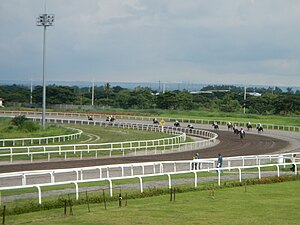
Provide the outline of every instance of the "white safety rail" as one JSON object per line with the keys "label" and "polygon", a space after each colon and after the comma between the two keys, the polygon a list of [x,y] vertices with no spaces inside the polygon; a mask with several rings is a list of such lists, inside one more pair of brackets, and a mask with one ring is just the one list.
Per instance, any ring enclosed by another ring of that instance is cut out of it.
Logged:
{"label": "white safety rail", "polygon": [[[172,188],[172,175],[194,173],[194,186],[197,187],[198,183],[198,173],[216,171],[217,180],[219,187],[221,184],[222,175],[221,171],[229,171],[236,170],[238,174],[238,180],[242,183],[242,174],[247,173],[246,169],[257,169],[258,178],[262,179],[262,168],[268,168],[273,169],[278,178],[280,175],[280,168],[295,164],[295,169],[294,174],[297,175],[297,167],[300,163],[298,157],[297,162],[293,163],[278,162],[291,156],[291,154],[279,155],[271,155],[255,156],[255,158],[249,156],[246,160],[272,158],[278,161],[277,163],[242,166],[234,166],[218,168],[214,167],[215,159],[204,159],[184,161],[168,162],[157,162],[129,164],[124,164],[105,166],[65,169],[57,170],[35,171],[20,172],[1,174],[0,179],[1,183],[9,184],[9,179],[19,177],[19,184],[11,186],[0,187],[0,191],[28,188],[37,188],[39,203],[42,204],[42,196],[41,187],[70,184],[74,184],[75,186],[76,200],[79,196],[79,183],[106,181],[109,183],[110,196],[113,196],[113,181],[116,180],[132,179],[134,178],[139,179],[140,186],[140,191],[143,192],[143,178],[161,176],[168,176],[168,187]],[[228,161],[237,159],[237,157],[227,157],[223,159]],[[35,179],[33,183],[29,184],[30,177]],[[68,173],[67,180],[57,180],[66,177]],[[197,163],[197,167],[193,170],[195,163]],[[40,181],[49,179],[43,183]],[[90,175],[91,171],[94,175]],[[116,174],[113,177],[112,173]],[[90,174],[84,174],[88,172]],[[58,176],[63,174],[63,176]]]}
{"label": "white safety rail", "polygon": [[42,144],[46,144],[58,142],[58,143],[61,142],[68,140],[72,140],[80,138],[83,132],[81,130],[73,128],[66,128],[75,131],[76,133],[69,134],[65,135],[51,136],[46,137],[26,138],[22,138],[4,139],[0,139],[0,145],[3,147],[9,145],[15,146],[18,145],[25,146],[25,144],[29,144],[32,145],[36,143],[40,145]]}
{"label": "white safety rail", "polygon": [[[150,154],[160,154],[165,152],[166,150],[171,151],[181,151],[199,148],[203,148],[213,144],[218,135],[212,132],[196,129],[165,127],[149,124],[123,123],[109,123],[97,121],[80,120],[72,119],[46,119],[49,121],[58,123],[79,124],[87,124],[97,126],[104,126],[106,127],[111,126],[126,129],[135,129],[166,133],[177,136],[153,140],[146,140],[123,142],[119,142],[96,144],[80,144],[58,145],[31,146],[15,147],[4,147],[0,148],[0,157],[5,159],[7,158],[12,163],[14,158],[22,156],[28,156],[24,158],[33,162],[34,158],[39,158],[38,155],[46,156],[48,162],[52,156],[58,157],[63,154],[65,160],[76,155],[82,159],[85,154],[88,154],[88,157],[93,157],[97,158],[102,155],[112,157],[114,152],[125,156],[125,154],[133,153],[135,155],[143,150],[145,155]],[[194,142],[185,142],[186,138],[186,133],[206,139]]]}
{"label": "white safety rail", "polygon": [[[177,120],[180,122],[184,123],[205,124],[212,124],[215,122],[219,124],[220,125],[225,125],[229,122],[228,121],[218,120],[196,119],[186,118],[180,118],[160,117],[155,117],[159,120],[163,120],[167,122],[174,122]],[[92,113],[81,113],[59,112],[47,112],[48,117],[49,116],[70,117],[82,117],[87,118],[87,114],[95,118],[106,118],[108,114]],[[290,126],[270,124],[263,124],[264,129],[268,129],[288,131],[300,132],[300,127],[298,126]],[[28,115],[41,116],[42,112],[34,111],[12,111],[0,110],[0,115]],[[151,117],[147,116],[139,116],[125,115],[121,115],[113,114],[114,118],[119,119],[139,120],[143,120],[152,121],[154,116]],[[247,122],[233,122],[238,125],[236,126],[241,126],[245,127]],[[259,122],[255,123],[252,123],[253,127],[257,126]]]}

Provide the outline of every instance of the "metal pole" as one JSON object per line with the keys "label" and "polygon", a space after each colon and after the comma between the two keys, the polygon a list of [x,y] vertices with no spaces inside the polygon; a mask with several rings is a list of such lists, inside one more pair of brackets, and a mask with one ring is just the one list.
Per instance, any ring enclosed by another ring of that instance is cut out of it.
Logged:
{"label": "metal pole", "polygon": [[32,95],[33,89],[32,78],[31,80],[30,93],[30,103],[32,106],[32,97],[33,99]]}
{"label": "metal pole", "polygon": [[94,106],[94,82],[93,80],[92,87],[92,106]]}
{"label": "metal pole", "polygon": [[244,115],[246,111],[245,105],[246,107],[246,85],[244,88]]}
{"label": "metal pole", "polygon": [[46,94],[45,77],[45,68],[46,52],[46,27],[44,24],[43,44],[43,95],[42,112],[42,128],[45,129],[45,125],[46,121],[45,122],[46,106]]}
{"label": "metal pole", "polygon": [[46,119],[45,120],[46,108],[46,92],[45,77],[45,73],[46,55],[46,27],[49,26],[53,26],[54,20],[54,14],[49,14],[43,13],[45,14],[40,14],[37,18],[37,26],[42,26],[44,27],[43,40],[43,67],[42,71],[43,87],[43,94],[42,99],[43,97],[42,104],[42,128],[45,129],[45,125]]}

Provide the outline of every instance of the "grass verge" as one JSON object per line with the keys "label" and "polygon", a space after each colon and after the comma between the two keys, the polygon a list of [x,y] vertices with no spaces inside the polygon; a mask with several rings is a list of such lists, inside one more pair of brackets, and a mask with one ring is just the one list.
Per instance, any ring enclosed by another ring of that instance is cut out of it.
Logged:
{"label": "grass verge", "polygon": [[142,194],[129,198],[125,208],[125,196],[122,190],[123,198],[122,207],[119,206],[116,195],[114,199],[108,199],[105,211],[103,201],[101,201],[102,193],[98,193],[98,202],[92,203],[93,198],[91,195],[89,207],[90,211],[89,213],[87,203],[80,205],[73,205],[73,215],[71,215],[69,205],[64,215],[63,199],[61,199],[61,208],[41,211],[19,215],[13,215],[7,216],[6,220],[7,224],[79,224],[83,225],[88,224],[104,224],[108,225],[123,224],[176,224],[268,224],[298,224],[298,217],[300,193],[298,189],[300,182],[299,180],[269,184],[256,185],[240,186],[232,188],[216,188],[212,190],[211,186],[201,189],[177,189],[175,202],[170,200],[169,190],[161,189],[151,189]]}

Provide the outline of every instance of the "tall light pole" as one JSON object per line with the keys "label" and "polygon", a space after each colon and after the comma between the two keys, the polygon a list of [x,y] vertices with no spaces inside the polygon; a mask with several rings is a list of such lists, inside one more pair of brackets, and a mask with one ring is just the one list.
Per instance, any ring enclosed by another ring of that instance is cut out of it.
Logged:
{"label": "tall light pole", "polygon": [[43,67],[42,71],[43,75],[43,95],[42,112],[42,128],[45,129],[45,122],[46,104],[46,95],[45,76],[45,69],[46,51],[46,27],[55,25],[54,24],[54,14],[49,14],[43,13],[45,14],[40,14],[37,18],[36,25],[38,26],[42,26],[44,27],[43,40]]}
{"label": "tall light pole", "polygon": [[32,105],[32,101],[33,95],[32,97],[33,87],[32,80],[31,78],[30,89],[30,105]]}
{"label": "tall light pole", "polygon": [[92,102],[93,103],[91,103],[93,107],[94,105],[94,81],[93,79],[92,86],[92,100],[91,98]]}
{"label": "tall light pole", "polygon": [[246,112],[246,86],[244,86],[244,115]]}

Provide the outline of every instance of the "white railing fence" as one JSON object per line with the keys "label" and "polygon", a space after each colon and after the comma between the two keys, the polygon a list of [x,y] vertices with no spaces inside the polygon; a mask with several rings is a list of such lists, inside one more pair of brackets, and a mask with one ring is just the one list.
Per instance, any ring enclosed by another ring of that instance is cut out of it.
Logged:
{"label": "white railing fence", "polygon": [[[153,119],[155,117],[159,120],[163,120],[167,122],[174,122],[177,120],[180,122],[184,123],[205,124],[212,124],[215,122],[219,124],[220,125],[225,125],[229,122],[228,121],[218,120],[196,119],[190,118],[181,118],[161,117],[153,116],[153,117],[147,116],[120,115],[116,114],[112,115],[117,119],[140,120],[152,121]],[[81,113],[59,112],[47,112],[48,117],[49,116],[53,116],[72,117],[82,117],[87,118],[87,114],[93,117],[94,118],[106,118],[108,114],[94,113]],[[271,124],[263,124],[264,129],[268,129],[277,130],[287,131],[300,132],[300,127],[298,126],[291,126]],[[0,114],[5,115],[5,114],[12,115],[28,115],[41,116],[42,112],[34,111],[12,111],[0,110]],[[245,127],[247,122],[234,122],[237,126],[241,127],[239,126]],[[254,128],[259,124],[259,122],[254,123],[256,122],[252,123],[252,124]]]}
{"label": "white railing fence", "polygon": [[[162,132],[173,135],[178,135],[173,137],[153,140],[146,140],[123,142],[119,142],[96,144],[80,144],[58,145],[31,146],[13,147],[0,147],[0,158],[9,158],[8,160],[12,163],[14,159],[23,156],[22,159],[27,159],[33,162],[34,158],[46,157],[47,161],[50,161],[51,157],[63,157],[66,161],[68,157],[74,157],[75,154],[82,159],[84,155],[97,158],[101,156],[107,156],[111,157],[117,153],[123,155],[131,153],[135,155],[140,154],[143,150],[145,155],[152,154],[159,154],[164,153],[167,151],[181,151],[211,146],[214,142],[218,135],[212,132],[196,129],[192,129],[176,127],[165,127],[149,124],[123,123],[111,123],[95,121],[72,119],[58,119],[48,118],[47,121],[57,123],[80,124],[86,124],[96,126],[104,126],[106,127],[111,126],[126,129],[136,129],[157,132]],[[186,142],[186,133],[208,139],[194,142]],[[35,120],[40,120],[40,118],[32,118]]]}
{"label": "white railing fence", "polygon": [[[143,192],[143,178],[162,176],[168,176],[168,187],[172,189],[172,175],[194,173],[194,186],[197,187],[198,183],[198,174],[206,172],[215,172],[219,186],[221,185],[222,175],[222,171],[237,171],[239,182],[242,182],[243,173],[247,173],[246,169],[257,169],[258,178],[262,179],[262,169],[267,168],[272,171],[279,177],[281,172],[280,169],[288,166],[295,165],[295,170],[293,174],[298,174],[297,167],[300,163],[298,158],[295,160],[299,161],[294,163],[281,161],[283,159],[285,160],[295,153],[288,153],[290,154],[278,155],[249,156],[246,158],[241,156],[239,160],[241,164],[246,160],[255,161],[257,158],[261,160],[271,158],[278,161],[276,163],[266,164],[254,164],[246,166],[245,165],[217,168],[214,166],[216,159],[205,159],[182,161],[168,162],[154,162],[130,164],[125,164],[91,167],[54,170],[20,172],[0,174],[0,181],[9,185],[9,181],[13,178],[19,178],[16,185],[0,187],[0,191],[27,188],[37,188],[39,203],[42,204],[42,196],[41,187],[70,184],[74,184],[75,186],[76,199],[78,200],[79,194],[79,184],[90,182],[109,181],[110,196],[113,196],[113,181],[118,180],[131,179],[135,178],[139,179],[140,186],[140,191]],[[228,157],[223,159],[226,161],[237,161],[239,157]],[[33,180],[34,176],[35,178],[32,184],[28,184],[28,179]],[[65,180],[58,180],[63,178]]]}
{"label": "white railing fence", "polygon": [[14,146],[19,145],[24,146],[27,144],[28,144],[32,145],[36,143],[40,145],[43,144],[48,144],[58,142],[58,143],[63,142],[67,140],[71,140],[78,139],[80,138],[83,132],[81,130],[74,128],[67,127],[67,129],[69,129],[75,131],[76,133],[69,134],[65,135],[61,135],[44,137],[28,138],[20,138],[4,139],[0,139],[0,144],[2,147],[10,145]]}

